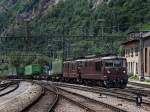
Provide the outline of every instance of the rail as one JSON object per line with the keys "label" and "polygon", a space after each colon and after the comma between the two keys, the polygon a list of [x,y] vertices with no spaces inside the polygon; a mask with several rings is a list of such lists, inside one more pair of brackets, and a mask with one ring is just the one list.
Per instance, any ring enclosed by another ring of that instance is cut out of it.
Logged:
{"label": "rail", "polygon": [[150,88],[150,84],[139,83],[130,81],[129,80],[128,84],[136,86],[138,86],[146,88]]}
{"label": "rail", "polygon": [[40,83],[36,81],[32,81],[37,84],[38,84],[44,88],[45,89],[54,93],[55,95],[54,101],[52,103],[49,107],[48,112],[54,112],[54,109],[59,99],[58,89],[51,85],[51,88],[48,87],[50,86],[44,83]]}
{"label": "rail", "polygon": [[8,84],[6,84],[7,86],[6,85],[4,89],[3,87],[3,90],[7,88],[12,85],[16,85],[14,88],[4,93],[0,94],[0,98],[1,97],[10,93],[14,91],[19,88],[19,85],[20,81],[15,81],[17,82],[12,82]]}
{"label": "rail", "polygon": [[[138,92],[137,93],[129,90],[121,89],[121,92],[120,89],[107,89],[100,87],[91,87],[78,85],[63,83],[56,83],[56,82],[53,84],[58,85],[64,87],[70,87],[70,88],[82,90],[95,93],[107,95],[122,99],[123,99],[134,102],[136,101],[136,97]],[[150,101],[146,100],[142,100],[144,101],[141,103],[148,105],[150,105]]]}
{"label": "rail", "polygon": [[[127,111],[116,107],[112,105],[107,104],[103,102],[97,101],[95,100],[82,95],[75,93],[69,91],[70,94],[73,94],[77,96],[81,97],[85,99],[91,100],[91,102],[94,102],[100,105],[106,106],[105,107],[113,110],[117,112],[127,112]],[[57,89],[57,94],[59,99],[60,95],[62,97],[65,99],[66,99],[71,102],[86,110],[86,111],[95,112],[97,112],[93,109],[92,109],[85,105],[79,102],[75,101],[72,99],[68,97],[67,97],[60,92],[58,91],[63,89],[53,86],[54,89],[55,87],[55,91],[54,91],[55,93]],[[48,86],[49,84],[52,88],[52,84],[47,83]],[[50,110],[54,112],[54,110],[52,109]],[[55,101],[54,104],[55,105],[56,105]],[[65,91],[64,89],[63,91]],[[67,90],[66,92],[68,92]],[[58,99],[57,100],[58,102]]]}
{"label": "rail", "polygon": [[[116,112],[127,112],[127,111],[114,106],[103,102],[99,101],[93,99],[80,94],[69,91],[59,88],[61,90],[66,92],[70,94],[72,94],[76,96],[78,96],[85,99],[95,103],[103,106]],[[86,110],[92,112],[96,112],[96,110],[90,108],[82,104],[83,103],[76,102],[73,100],[63,95],[62,96],[64,97],[77,104],[84,108]]]}

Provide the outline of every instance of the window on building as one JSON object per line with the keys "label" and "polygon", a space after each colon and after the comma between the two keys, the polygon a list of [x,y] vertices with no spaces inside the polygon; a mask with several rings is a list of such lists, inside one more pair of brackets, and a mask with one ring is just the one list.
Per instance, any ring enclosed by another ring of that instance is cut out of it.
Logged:
{"label": "window on building", "polygon": [[130,55],[129,48],[127,52],[128,52],[128,58]]}
{"label": "window on building", "polygon": [[148,62],[147,57],[147,48],[145,48],[145,73],[147,73],[147,60]]}
{"label": "window on building", "polygon": [[133,55],[134,51],[133,47],[132,49],[131,47],[131,57],[135,56]]}
{"label": "window on building", "polygon": [[138,47],[136,47],[135,50],[135,56],[138,56]]}
{"label": "window on building", "polygon": [[129,73],[130,71],[130,61],[129,63]]}
{"label": "window on building", "polygon": [[132,61],[131,63],[131,74],[132,72]]}
{"label": "window on building", "polygon": [[136,74],[138,74],[138,63],[136,63]]}
{"label": "window on building", "polygon": [[127,62],[127,67],[129,73],[129,62]]}
{"label": "window on building", "polygon": [[131,61],[131,73],[133,73],[133,63]]}
{"label": "window on building", "polygon": [[131,55],[131,49],[129,49],[129,58]]}
{"label": "window on building", "polygon": [[127,49],[127,57],[129,57],[129,49]]}
{"label": "window on building", "polygon": [[127,54],[127,49],[125,49],[125,55],[127,58],[128,52]]}
{"label": "window on building", "polygon": [[132,68],[131,63],[131,61],[130,64],[130,74],[132,71],[131,66]]}
{"label": "window on building", "polygon": [[132,73],[134,73],[134,69],[135,67],[134,62],[132,62]]}

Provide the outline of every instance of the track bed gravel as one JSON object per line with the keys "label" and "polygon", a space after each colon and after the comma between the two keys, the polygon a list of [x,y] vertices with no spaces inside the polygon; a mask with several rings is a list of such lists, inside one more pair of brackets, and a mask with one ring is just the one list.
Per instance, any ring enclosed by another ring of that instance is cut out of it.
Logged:
{"label": "track bed gravel", "polygon": [[63,98],[60,98],[57,104],[57,105],[54,110],[56,112],[86,112],[86,110],[82,108],[81,108],[78,106]]}
{"label": "track bed gravel", "polygon": [[74,89],[66,87],[59,87],[62,89],[76,93],[90,98],[93,99],[97,100],[98,101],[106,103],[120,108],[125,110],[129,112],[149,112],[150,108],[150,107],[146,107],[142,105],[141,107],[137,107],[135,103],[133,102],[131,102],[121,99],[110,96],[104,95],[100,96],[99,94],[91,92],[84,91],[76,89]]}
{"label": "track bed gravel", "polygon": [[21,112],[48,112],[49,109],[51,104],[52,104],[55,97],[54,93],[53,93],[49,91],[45,90],[45,94],[44,92],[43,96],[41,96],[39,100],[36,101],[38,102],[34,102],[36,103],[30,106],[30,107],[23,111]]}
{"label": "track bed gravel", "polygon": [[81,103],[81,104],[86,106],[87,107],[97,112],[116,112],[106,107],[104,107],[104,106],[90,100],[86,98],[81,97],[76,95],[71,94],[64,91],[59,90],[60,93],[69,98],[72,99],[77,102]]}

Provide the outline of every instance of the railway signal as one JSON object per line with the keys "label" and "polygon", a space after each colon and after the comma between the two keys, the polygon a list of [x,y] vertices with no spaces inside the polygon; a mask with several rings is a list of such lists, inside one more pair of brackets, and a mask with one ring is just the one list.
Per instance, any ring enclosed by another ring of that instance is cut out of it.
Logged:
{"label": "railway signal", "polygon": [[136,98],[136,104],[137,106],[141,106],[142,102],[142,96],[138,94]]}

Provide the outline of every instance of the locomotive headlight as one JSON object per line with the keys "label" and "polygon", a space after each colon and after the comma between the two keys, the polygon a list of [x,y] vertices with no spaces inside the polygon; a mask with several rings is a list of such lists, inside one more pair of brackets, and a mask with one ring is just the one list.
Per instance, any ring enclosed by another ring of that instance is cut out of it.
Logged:
{"label": "locomotive headlight", "polygon": [[107,69],[107,73],[110,74],[112,72],[108,70]]}
{"label": "locomotive headlight", "polygon": [[126,72],[124,69],[123,73],[125,74]]}

